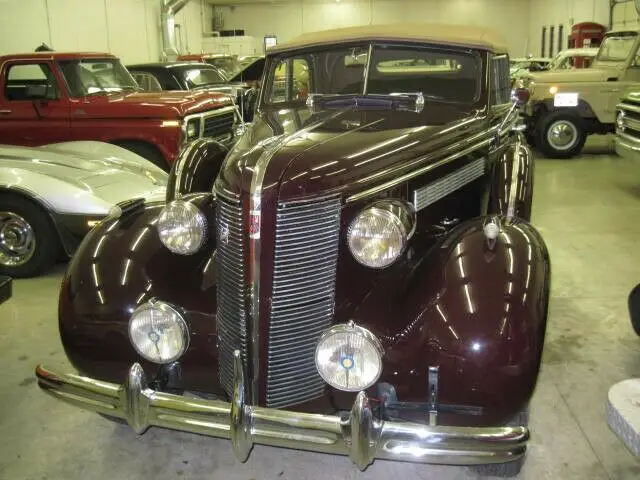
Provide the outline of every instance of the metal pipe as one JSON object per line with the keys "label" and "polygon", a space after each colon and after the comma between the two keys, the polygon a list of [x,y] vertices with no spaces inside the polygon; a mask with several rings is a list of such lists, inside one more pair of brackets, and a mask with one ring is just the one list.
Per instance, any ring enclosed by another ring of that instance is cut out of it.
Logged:
{"label": "metal pipe", "polygon": [[190,0],[162,0],[161,11],[162,37],[163,43],[162,53],[165,60],[175,60],[180,53],[176,41],[175,16]]}

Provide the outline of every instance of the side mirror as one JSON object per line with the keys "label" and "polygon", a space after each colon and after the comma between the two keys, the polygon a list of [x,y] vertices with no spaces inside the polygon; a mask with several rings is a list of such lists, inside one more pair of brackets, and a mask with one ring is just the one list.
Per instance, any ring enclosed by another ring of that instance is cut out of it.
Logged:
{"label": "side mirror", "polygon": [[516,88],[512,90],[511,98],[515,102],[516,106],[521,107],[528,103],[531,95],[529,90],[524,88]]}

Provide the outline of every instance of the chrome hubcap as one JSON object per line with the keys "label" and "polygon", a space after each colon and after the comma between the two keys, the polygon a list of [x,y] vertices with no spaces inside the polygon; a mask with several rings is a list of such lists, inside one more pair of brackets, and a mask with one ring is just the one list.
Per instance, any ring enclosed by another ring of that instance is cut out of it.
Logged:
{"label": "chrome hubcap", "polygon": [[36,245],[35,233],[31,225],[21,216],[13,212],[0,211],[0,265],[14,267],[23,265],[31,259],[35,251]]}
{"label": "chrome hubcap", "polygon": [[548,142],[554,149],[562,151],[571,149],[577,143],[579,135],[577,127],[572,122],[565,120],[558,120],[549,127],[547,134],[547,138]]}

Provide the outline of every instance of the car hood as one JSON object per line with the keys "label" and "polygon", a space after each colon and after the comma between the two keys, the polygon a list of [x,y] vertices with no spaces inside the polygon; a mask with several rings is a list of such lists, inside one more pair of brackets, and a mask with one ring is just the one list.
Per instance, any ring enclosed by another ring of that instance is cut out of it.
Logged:
{"label": "car hood", "polygon": [[[50,178],[65,183],[74,188],[98,197],[111,204],[137,197],[149,198],[163,195],[167,183],[168,175],[156,166],[132,153],[118,147],[97,142],[70,142],[35,148],[29,148],[6,145],[0,145],[0,169],[14,173],[18,171],[22,180],[27,185],[33,178]],[[46,197],[46,184],[43,192],[34,192]],[[98,145],[97,149],[91,149],[94,145]]]}
{"label": "car hood", "polygon": [[172,118],[181,118],[188,115],[222,107],[230,105],[232,101],[228,96],[215,91],[164,91],[160,92],[123,92],[87,97],[72,111],[76,116],[81,116],[85,118],[97,117]]}
{"label": "car hood", "polygon": [[612,78],[617,78],[620,72],[615,68],[587,68],[585,69],[566,70],[531,73],[526,77],[532,80],[537,84],[573,83],[594,82],[605,82]]}
{"label": "car hood", "polygon": [[249,191],[256,163],[267,164],[263,185],[280,185],[279,195],[281,199],[294,199],[312,195],[336,192],[349,193],[380,182],[404,168],[415,168],[414,162],[421,162],[425,155],[451,147],[454,136],[462,138],[473,134],[474,128],[479,128],[484,117],[471,107],[448,104],[428,104],[421,113],[401,111],[349,109],[324,111],[311,113],[306,109],[267,110],[260,113],[229,155],[219,178],[220,183],[235,191]]}

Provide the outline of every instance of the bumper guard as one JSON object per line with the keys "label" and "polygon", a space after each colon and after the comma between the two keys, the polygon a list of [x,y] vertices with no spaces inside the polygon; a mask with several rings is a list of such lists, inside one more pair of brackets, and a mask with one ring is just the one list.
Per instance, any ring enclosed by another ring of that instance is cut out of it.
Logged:
{"label": "bumper guard", "polygon": [[232,402],[188,398],[149,389],[143,368],[137,362],[132,366],[123,385],[104,382],[75,374],[58,374],[40,365],[35,368],[40,388],[60,400],[83,409],[126,420],[136,433],[143,434],[151,425],[177,430],[230,439],[236,456],[242,462],[246,461],[254,443],[334,454],[348,455],[362,471],[376,458],[438,464],[467,465],[501,463],[516,460],[524,455],[529,434],[526,427],[490,427],[484,428],[433,426],[409,422],[385,421],[374,418],[369,400],[364,391],[358,394],[350,412],[339,415],[320,415],[246,405],[244,372],[239,352],[234,353],[234,386]]}

